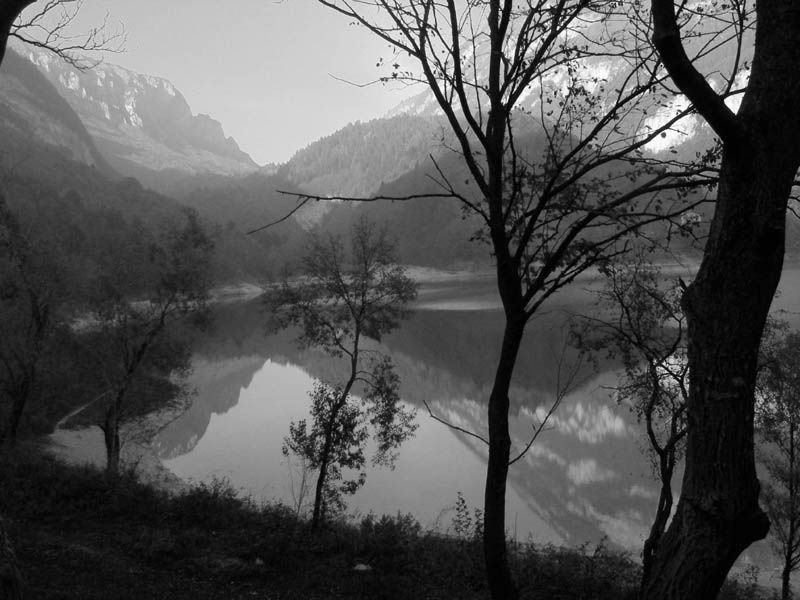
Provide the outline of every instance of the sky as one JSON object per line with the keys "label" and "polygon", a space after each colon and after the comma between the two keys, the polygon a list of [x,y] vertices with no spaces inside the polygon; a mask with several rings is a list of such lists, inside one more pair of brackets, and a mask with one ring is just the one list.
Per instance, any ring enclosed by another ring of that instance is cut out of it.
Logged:
{"label": "sky", "polygon": [[312,0],[228,0],[85,0],[74,28],[77,32],[102,23],[107,14],[111,29],[124,25],[127,36],[124,53],[106,55],[105,60],[140,73],[167,78],[183,94],[195,114],[204,113],[221,122],[224,129],[258,164],[286,162],[295,151],[355,120],[364,121],[381,116],[407,96],[422,89],[377,84],[361,88],[338,80],[334,77],[361,84],[373,81],[384,73],[375,66],[379,58],[391,58],[389,47],[346,19]]}

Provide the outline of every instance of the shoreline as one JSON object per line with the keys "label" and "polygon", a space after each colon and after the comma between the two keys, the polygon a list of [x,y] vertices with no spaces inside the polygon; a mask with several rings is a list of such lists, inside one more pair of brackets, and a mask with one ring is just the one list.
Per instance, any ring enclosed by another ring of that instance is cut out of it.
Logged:
{"label": "shoreline", "polygon": [[[131,469],[139,481],[169,494],[174,495],[187,491],[191,486],[168,469],[148,444],[133,440],[136,432],[123,428],[121,435],[123,440],[120,459],[120,471]],[[70,465],[89,465],[101,470],[105,469],[106,461],[105,449],[102,431],[99,427],[93,426],[76,429],[67,429],[59,425],[52,433],[44,437],[44,448],[46,452]]]}

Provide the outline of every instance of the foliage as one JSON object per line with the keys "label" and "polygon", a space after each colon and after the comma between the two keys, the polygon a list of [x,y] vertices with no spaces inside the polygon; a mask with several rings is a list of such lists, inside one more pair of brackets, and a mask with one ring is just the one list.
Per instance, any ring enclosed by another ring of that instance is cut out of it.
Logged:
{"label": "foliage", "polygon": [[102,264],[96,282],[91,306],[89,331],[85,337],[86,348],[103,380],[96,402],[102,401],[104,413],[101,423],[105,436],[109,477],[116,477],[120,448],[119,429],[124,422],[154,409],[153,404],[182,398],[185,394],[184,382],[190,366],[189,341],[175,335],[174,326],[179,320],[203,328],[207,323],[210,280],[208,269],[214,246],[194,213],[187,211],[183,227],[167,227],[157,239],[144,230],[127,244],[122,246]]}
{"label": "foliage", "polygon": [[365,561],[377,568],[384,570],[398,571],[413,565],[416,558],[415,553],[420,549],[422,528],[419,522],[410,514],[403,514],[398,512],[395,516],[385,515],[377,516],[371,513],[361,520],[359,527],[359,535],[361,539],[360,550]]}
{"label": "foliage", "polygon": [[0,406],[3,412],[0,428],[0,442],[14,443],[26,409],[30,403],[48,395],[54,382],[51,370],[59,342],[66,328],[66,316],[63,309],[67,302],[66,269],[57,256],[61,240],[57,239],[46,240],[35,239],[24,231],[14,214],[8,209],[4,198],[0,195],[0,329],[3,333],[0,339]]}
{"label": "foliage", "polygon": [[462,540],[477,542],[482,539],[483,533],[482,529],[483,525],[482,511],[478,508],[474,508],[471,514],[465,499],[460,491],[458,493],[455,508],[455,514],[452,520],[452,526],[454,535]]}
{"label": "foliage", "polygon": [[[86,467],[66,465],[28,445],[0,458],[0,503],[30,595],[45,600],[113,597],[122,600],[168,597],[183,600],[230,598],[238,600],[260,595],[291,600],[322,600],[334,594],[340,598],[401,600],[409,597],[478,600],[486,597],[487,591],[479,561],[465,563],[465,542],[423,528],[409,515],[369,515],[357,523],[339,523],[316,536],[307,536],[308,522],[296,519],[292,510],[278,504],[259,505],[235,494],[224,480],[217,480],[172,496],[140,484],[126,474],[113,487],[99,471]],[[524,598],[623,600],[634,598],[638,569],[627,555],[605,546],[574,548],[520,544],[512,562]],[[751,583],[730,581],[723,591],[723,600],[765,599],[770,597]],[[373,567],[370,572],[354,572],[353,567],[361,562]]]}
{"label": "foliage", "polygon": [[310,469],[317,471],[326,467],[322,516],[340,514],[343,508],[340,496],[354,494],[365,482],[367,474],[362,471],[358,473],[355,479],[345,479],[342,469],[360,471],[365,465],[364,445],[369,436],[360,405],[347,403],[341,406],[342,388],[333,388],[318,380],[310,394],[312,401],[311,412],[311,427],[305,419],[290,424],[290,434],[285,438],[282,452],[287,457],[290,453],[307,459]]}
{"label": "foliage", "polygon": [[[365,482],[366,474],[362,471],[353,479],[346,479],[343,470],[359,471],[365,464],[364,446],[369,436],[369,423],[377,446],[372,463],[391,467],[397,456],[397,448],[414,433],[413,413],[404,407],[399,396],[399,379],[389,358],[377,350],[365,347],[366,337],[376,341],[397,327],[409,314],[407,306],[416,296],[416,285],[405,274],[405,269],[395,263],[394,247],[385,228],[378,230],[364,218],[355,222],[351,230],[349,253],[340,237],[330,236],[325,240],[313,234],[303,262],[304,277],[296,282],[285,281],[265,298],[271,313],[271,328],[282,328],[297,324],[300,328],[299,342],[302,347],[318,347],[328,354],[344,360],[343,383],[316,382],[312,392],[311,425],[305,420],[290,424],[290,431],[282,449],[285,456],[297,455],[318,473],[312,521],[315,530],[329,514],[343,509],[342,496],[355,493]],[[354,398],[355,388],[363,389],[362,400]]]}
{"label": "foliage", "polygon": [[[714,182],[714,149],[690,159],[649,155],[647,145],[667,136],[690,112],[669,104],[672,94],[650,44],[650,17],[641,3],[597,2],[444,2],[427,1],[359,2],[320,0],[321,4],[354,20],[391,46],[395,56],[378,64],[387,68],[386,80],[423,82],[453,132],[455,150],[467,170],[466,178],[452,178],[436,163],[437,196],[456,199],[481,225],[472,238],[491,245],[505,318],[502,352],[488,401],[489,456],[487,470],[484,541],[488,575],[493,597],[499,600],[516,597],[505,548],[505,496],[510,457],[508,416],[512,375],[527,323],[549,297],[586,271],[627,251],[626,239],[633,234],[648,235],[647,228],[658,223],[664,239],[673,231],[687,232],[692,222],[680,218],[681,213],[699,205]],[[714,6],[710,15],[680,12],[682,33],[700,39],[689,59],[712,53],[729,36],[730,6]],[[665,119],[651,120],[651,114],[669,106]],[[727,74],[738,69],[738,58],[721,68]],[[741,39],[741,31],[735,30],[732,37]]]}
{"label": "foliage", "polygon": [[362,196],[374,194],[383,182],[391,181],[411,170],[428,156],[435,141],[438,125],[432,120],[410,115],[399,115],[388,119],[378,119],[365,123],[358,122],[349,124],[332,135],[324,137],[296,152],[281,170],[292,183],[301,185],[309,192],[354,196]]}
{"label": "foliage", "polygon": [[401,321],[410,315],[406,305],[416,297],[416,286],[405,274],[405,267],[395,263],[395,247],[386,228],[380,229],[362,218],[351,226],[348,249],[340,236],[321,237],[316,233],[311,234],[301,265],[303,278],[294,282],[285,281],[267,297],[266,302],[272,313],[270,328],[282,328],[298,324],[302,331],[298,341],[304,347],[319,347],[333,356],[351,356],[361,335],[380,341],[381,337],[397,327]]}
{"label": "foliage", "polygon": [[687,431],[686,412],[689,391],[689,375],[685,344],[685,319],[680,305],[681,287],[676,283],[665,286],[663,272],[648,260],[649,249],[641,248],[632,253],[632,262],[605,265],[601,271],[605,278],[605,286],[598,294],[598,307],[602,317],[582,317],[580,326],[574,330],[575,343],[584,351],[606,354],[621,361],[625,373],[616,388],[617,402],[627,405],[644,427],[649,452],[653,461],[653,468],[661,483],[655,517],[643,549],[643,580],[647,579],[651,568],[653,555],[666,528],[673,506],[672,480],[676,465],[683,455]]}

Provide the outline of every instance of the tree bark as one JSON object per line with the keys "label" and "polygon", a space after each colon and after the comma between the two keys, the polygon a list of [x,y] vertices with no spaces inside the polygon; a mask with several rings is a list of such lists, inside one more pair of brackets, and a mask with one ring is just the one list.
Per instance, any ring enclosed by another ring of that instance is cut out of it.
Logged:
{"label": "tree bark", "polygon": [[662,454],[659,458],[662,484],[656,514],[648,536],[644,543],[642,554],[642,586],[648,581],[652,568],[654,555],[662,538],[671,514],[674,499],[671,486],[672,475],[675,459],[673,450],[669,455]]}
{"label": "tree bark", "polygon": [[358,348],[360,333],[357,329],[354,345],[354,349],[351,359],[351,371],[350,376],[336,404],[332,409],[329,420],[326,425],[324,446],[320,463],[320,472],[318,476],[315,491],[314,509],[312,515],[311,532],[319,531],[322,521],[322,499],[327,472],[330,461],[330,455],[332,451],[333,437],[333,432],[339,412],[346,404],[351,390],[356,380],[357,376],[359,352]]}
{"label": "tree bark", "polygon": [[110,481],[114,481],[118,478],[121,447],[119,432],[119,424],[118,411],[116,405],[109,407],[103,429],[107,460],[106,469],[106,476]]}
{"label": "tree bark", "polygon": [[782,581],[781,596],[781,600],[791,600],[791,585],[790,578],[792,570],[790,565],[787,561],[782,571]]}
{"label": "tree bark", "polygon": [[4,441],[8,446],[13,447],[16,442],[19,425],[20,424],[25,405],[29,395],[29,391],[25,390],[20,397],[15,397],[12,405],[6,430],[4,433]]}
{"label": "tree bark", "polygon": [[755,468],[753,422],[758,348],[769,308],[780,278],[783,262],[786,203],[796,167],[787,168],[785,156],[762,147],[762,153],[727,148],[724,153],[717,207],[705,254],[695,281],[684,294],[683,303],[688,325],[688,357],[691,373],[685,472],[676,514],[655,555],[651,576],[644,586],[644,599],[715,598],[737,556],[751,543],[766,536],[770,522],[758,505],[759,485]]}
{"label": "tree bark", "polygon": [[643,597],[649,600],[715,598],[732,564],[744,549],[767,534],[770,523],[758,504],[759,486],[755,468],[753,425],[757,360],[761,336],[783,265],[786,208],[791,186],[800,164],[800,125],[796,105],[800,92],[800,13],[792,0],[757,0],[757,32],[749,85],[737,115],[730,111],[684,56],[672,0],[652,0],[655,44],[672,78],[724,141],[716,208],[700,269],[681,299],[688,323],[688,359],[691,376],[687,409],[688,431],[682,492],[673,520],[655,554],[651,576],[643,587]]}
{"label": "tree bark", "polygon": [[311,531],[315,532],[319,530],[322,519],[322,498],[325,480],[327,476],[327,471],[330,451],[328,447],[329,443],[328,441],[330,436],[327,436],[323,450],[323,456],[320,464],[320,468],[316,483],[315,492],[314,507],[312,515]]}
{"label": "tree bark", "polygon": [[504,333],[500,358],[488,406],[489,440],[489,450],[484,505],[484,556],[492,600],[516,600],[518,593],[509,568],[506,543],[505,520],[505,505],[511,441],[509,430],[509,392],[512,374],[524,332],[525,320],[507,319]]}

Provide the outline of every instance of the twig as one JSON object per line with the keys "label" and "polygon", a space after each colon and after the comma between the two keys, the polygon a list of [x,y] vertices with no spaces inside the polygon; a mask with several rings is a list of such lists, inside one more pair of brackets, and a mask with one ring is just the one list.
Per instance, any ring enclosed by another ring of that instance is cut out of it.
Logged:
{"label": "twig", "polygon": [[488,446],[489,444],[488,440],[476,433],[465,429],[451,423],[433,414],[431,409],[426,400],[423,400],[423,403],[427,410],[430,417],[439,422],[454,430],[465,434],[475,438],[481,441]]}
{"label": "twig", "polygon": [[297,194],[298,198],[304,197],[301,203],[288,213],[279,219],[270,223],[247,232],[246,235],[251,235],[278,224],[288,219],[303,207],[307,202],[313,198],[308,196],[304,196]]}

